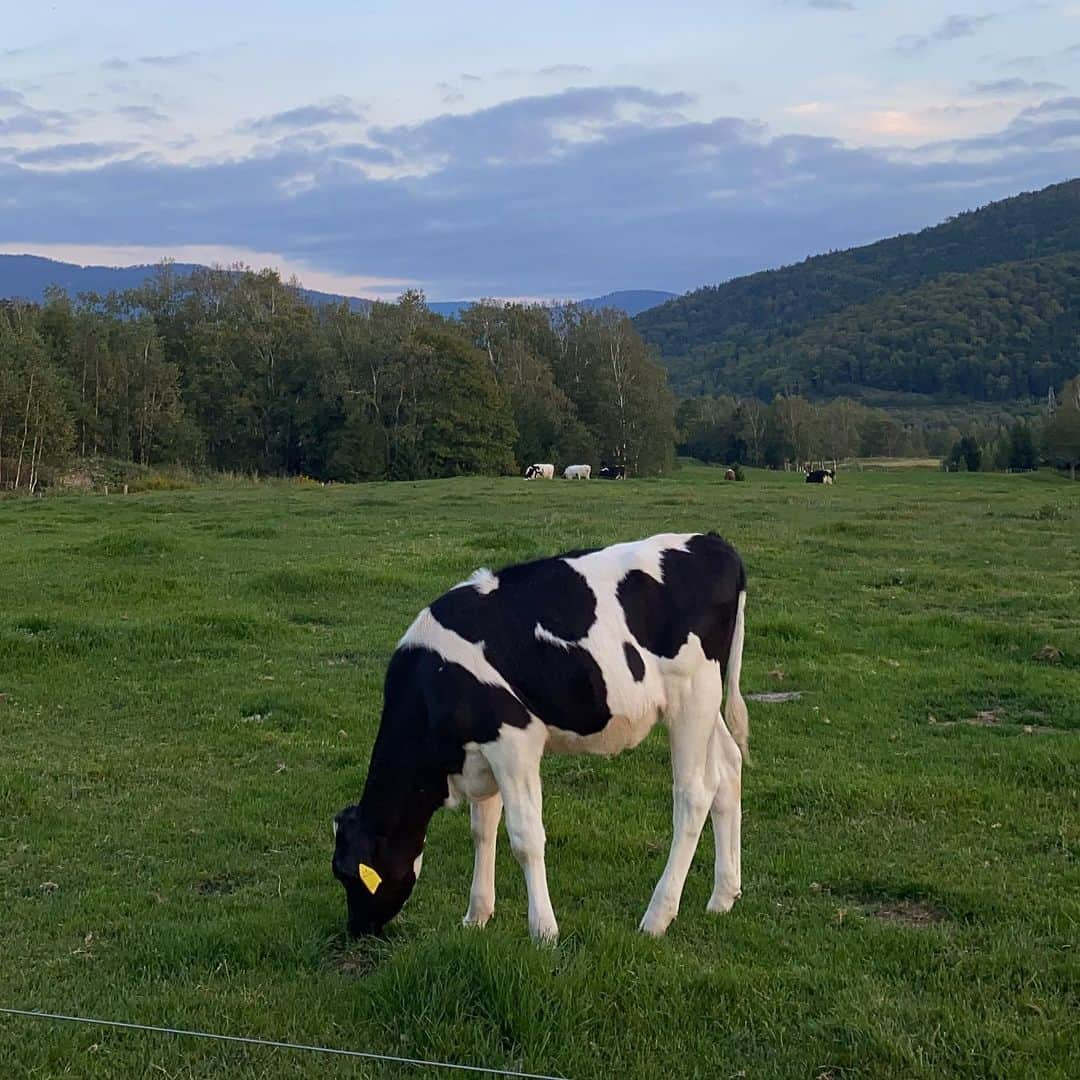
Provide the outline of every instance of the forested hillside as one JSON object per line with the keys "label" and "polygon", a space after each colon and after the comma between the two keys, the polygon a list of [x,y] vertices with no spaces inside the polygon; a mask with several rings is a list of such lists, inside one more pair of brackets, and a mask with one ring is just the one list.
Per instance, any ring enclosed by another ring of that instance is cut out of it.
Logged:
{"label": "forested hillside", "polygon": [[[780,270],[761,273],[697,291],[636,316],[635,325],[666,359],[675,388],[686,393],[720,390],[768,395],[796,389],[823,395],[867,387],[917,393],[953,394],[982,401],[1044,392],[1050,370],[1072,374],[1070,352],[1075,355],[1075,279],[1070,265],[1048,257],[1080,252],[1080,180],[995,203],[924,231],[846,251],[819,256]],[[918,309],[920,337],[896,338],[900,325]],[[1029,264],[986,276],[988,268],[1020,262]],[[1053,293],[1043,304],[1033,294],[1044,287]],[[946,366],[938,373],[928,370],[941,360]],[[931,356],[914,357],[932,343]]]}
{"label": "forested hillside", "polygon": [[143,288],[102,298],[52,291],[43,306],[9,302],[0,306],[0,486],[25,486],[73,457],[103,456],[142,463],[177,462],[198,467],[338,480],[401,479],[512,471],[527,460],[619,461],[636,475],[662,471],[672,463],[675,404],[661,371],[628,320],[615,310],[476,304],[455,322],[430,312],[421,293],[406,293],[397,304],[374,303],[367,311],[312,303],[270,270],[259,273],[200,269],[181,277],[166,266]]}

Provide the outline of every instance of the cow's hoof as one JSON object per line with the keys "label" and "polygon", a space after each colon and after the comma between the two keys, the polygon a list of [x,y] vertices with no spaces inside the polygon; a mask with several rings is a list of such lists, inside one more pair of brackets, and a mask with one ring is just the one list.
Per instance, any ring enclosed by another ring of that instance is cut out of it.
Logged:
{"label": "cow's hoof", "polygon": [[492,907],[470,907],[461,921],[464,927],[481,929],[486,925],[493,915],[494,911]]}
{"label": "cow's hoof", "polygon": [[643,918],[639,926],[640,931],[651,937],[662,937],[675,917],[675,913],[669,913],[654,912],[650,909]]}
{"label": "cow's hoof", "polygon": [[559,931],[557,924],[553,921],[550,922],[544,921],[530,927],[530,933],[532,937],[538,944],[547,945],[553,945],[557,943]]}
{"label": "cow's hoof", "polygon": [[707,904],[707,912],[722,914],[730,911],[741,894],[741,891],[737,890],[733,892],[729,891],[714,893]]}

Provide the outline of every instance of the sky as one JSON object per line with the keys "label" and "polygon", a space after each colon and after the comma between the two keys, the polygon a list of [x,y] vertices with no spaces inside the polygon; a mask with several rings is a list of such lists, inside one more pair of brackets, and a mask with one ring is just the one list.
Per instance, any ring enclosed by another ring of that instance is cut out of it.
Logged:
{"label": "sky", "polygon": [[850,0],[667,0],[663,3],[550,0],[543,4],[369,0],[189,0],[182,5],[4,0],[0,28],[0,251],[109,265],[176,260],[276,266],[313,288],[384,298],[418,286],[432,299],[499,297],[573,298],[633,287],[681,291],[928,225],[990,201],[1080,175],[1080,0],[1004,0],[1000,3]]}

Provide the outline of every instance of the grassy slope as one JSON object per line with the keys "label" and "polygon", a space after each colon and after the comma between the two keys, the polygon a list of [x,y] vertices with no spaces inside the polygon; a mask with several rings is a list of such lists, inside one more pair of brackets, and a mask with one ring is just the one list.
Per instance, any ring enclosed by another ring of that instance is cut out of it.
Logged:
{"label": "grassy slope", "polygon": [[[589,1077],[1064,1076],[1080,1073],[1077,951],[1080,764],[1079,489],[1054,477],[848,472],[834,489],[805,486],[797,476],[751,473],[748,484],[717,483],[717,472],[686,468],[675,480],[604,485],[481,480],[328,488],[274,485],[139,496],[0,503],[0,917],[0,1003]],[[472,860],[465,814],[437,815],[420,886],[386,943],[352,945],[342,938],[343,898],[329,871],[331,814],[358,793],[378,715],[382,669],[397,637],[420,606],[475,567],[651,533],[714,527],[744,551],[751,583],[744,689],[802,688],[801,702],[750,706],[755,764],[745,777],[744,897],[724,919],[704,913],[712,877],[708,836],[688,880],[682,915],[662,942],[634,933],[666,855],[670,814],[669,771],[662,733],[622,759],[548,759],[546,793],[550,883],[564,938],[552,951],[529,943],[521,875],[501,840],[498,915],[485,933],[460,929]],[[0,1017],[0,1076],[416,1076],[414,1071]],[[878,908],[914,898],[942,914],[923,927],[879,918]],[[998,727],[947,725],[993,707],[1003,710]],[[1031,654],[1048,641],[1065,650],[1063,665],[1038,665]],[[1056,730],[1025,735],[1024,722]]]}

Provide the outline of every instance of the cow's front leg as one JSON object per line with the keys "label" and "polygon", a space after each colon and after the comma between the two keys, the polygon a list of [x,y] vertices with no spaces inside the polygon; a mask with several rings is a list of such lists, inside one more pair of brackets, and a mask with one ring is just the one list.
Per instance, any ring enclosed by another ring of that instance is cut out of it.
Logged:
{"label": "cow's front leg", "polygon": [[497,793],[490,797],[470,804],[471,829],[474,842],[474,869],[468,909],[463,921],[465,926],[483,927],[493,914],[495,901],[495,869],[497,830],[502,813],[503,803],[501,795]]}
{"label": "cow's front leg", "polygon": [[661,936],[678,913],[686,877],[717,788],[719,774],[715,756],[714,737],[722,690],[718,664],[709,664],[696,675],[680,708],[668,720],[673,777],[673,838],[668,860],[640,926],[641,930],[653,936]]}
{"label": "cow's front leg", "polygon": [[545,833],[542,818],[542,794],[540,768],[543,744],[535,738],[530,730],[503,734],[486,754],[499,787],[505,810],[507,830],[512,851],[523,870],[528,896],[528,915],[530,934],[539,941],[555,941],[559,932],[549,896],[545,862]]}

